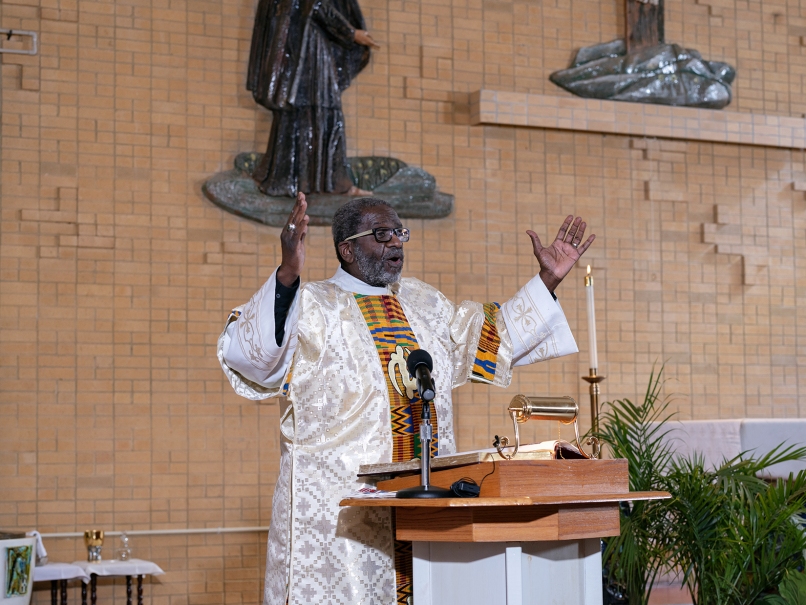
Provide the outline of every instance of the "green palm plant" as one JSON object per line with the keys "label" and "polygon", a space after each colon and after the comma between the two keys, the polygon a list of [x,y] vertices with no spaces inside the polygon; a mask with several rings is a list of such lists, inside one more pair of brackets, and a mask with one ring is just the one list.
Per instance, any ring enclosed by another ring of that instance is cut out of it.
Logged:
{"label": "green palm plant", "polygon": [[[668,435],[671,429],[664,424],[672,416],[666,412],[670,402],[669,398],[661,398],[663,366],[658,372],[652,371],[642,404],[638,405],[627,399],[608,403],[598,438],[609,446],[613,458],[622,458],[628,461],[630,491],[664,491],[663,474],[672,462],[672,451]],[[623,588],[631,605],[646,605],[655,582],[665,566],[668,547],[668,519],[665,503],[661,501],[638,501],[621,505],[621,534],[607,540],[603,561],[610,572],[610,579]]]}
{"label": "green palm plant", "polygon": [[743,453],[712,470],[706,468],[703,457],[675,458],[672,453],[673,429],[666,424],[672,415],[667,412],[670,401],[660,395],[663,385],[663,366],[657,372],[653,369],[642,404],[636,405],[627,399],[608,402],[598,437],[610,447],[613,457],[628,460],[631,491],[669,491],[673,497],[668,501],[624,503],[622,507],[621,534],[608,540],[603,559],[611,580],[623,588],[631,605],[646,605],[657,578],[664,572],[675,572],[688,589],[695,605],[751,605],[782,582],[788,572],[803,564],[806,534],[792,522],[793,515],[806,511],[806,471],[772,485],[758,476],[771,466],[782,462],[806,458],[806,448],[780,447],[758,458]]}
{"label": "green palm plant", "polygon": [[775,463],[806,457],[806,448],[780,447],[757,459],[740,456],[726,461],[714,471],[705,471],[702,457],[674,460],[665,477],[665,488],[675,496],[668,505],[669,533],[666,539],[670,546],[668,558],[671,567],[679,570],[695,605],[751,605],[760,597],[780,583],[788,571],[802,565],[806,535],[793,521],[793,516],[806,509],[806,471],[771,485],[756,475]]}

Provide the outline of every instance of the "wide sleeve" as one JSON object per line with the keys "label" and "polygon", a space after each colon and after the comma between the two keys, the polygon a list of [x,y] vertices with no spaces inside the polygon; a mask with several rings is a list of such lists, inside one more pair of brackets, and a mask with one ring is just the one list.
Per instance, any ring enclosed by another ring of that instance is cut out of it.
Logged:
{"label": "wide sleeve", "polygon": [[553,298],[538,275],[501,306],[500,314],[506,325],[506,329],[512,344],[512,361],[513,367],[526,365],[578,352],[578,348],[563,311],[558,301]]}
{"label": "wide sleeve", "polygon": [[327,0],[320,0],[313,5],[312,18],[332,39],[345,48],[350,48],[354,46],[355,29],[343,15]]}
{"label": "wide sleeve", "polygon": [[218,359],[230,383],[237,394],[252,400],[264,399],[281,395],[297,344],[297,329],[300,295],[296,296],[286,316],[284,335],[280,346],[275,339],[276,330],[274,308],[276,296],[276,270],[263,286],[250,300],[247,304],[235,309],[230,315],[226,326],[218,341]]}
{"label": "wide sleeve", "polygon": [[455,307],[450,326],[453,348],[453,389],[468,381],[485,383],[505,387],[511,383],[512,368],[550,359],[577,352],[577,347],[561,307],[553,298],[539,277],[535,277],[511,299],[502,304],[465,301]]}
{"label": "wide sleeve", "polygon": [[450,324],[450,334],[453,347],[453,389],[469,381],[485,383],[505,387],[511,382],[511,371],[512,349],[511,342],[506,332],[506,327],[500,317],[500,305],[495,302],[483,304],[471,301],[464,301],[455,307]]}

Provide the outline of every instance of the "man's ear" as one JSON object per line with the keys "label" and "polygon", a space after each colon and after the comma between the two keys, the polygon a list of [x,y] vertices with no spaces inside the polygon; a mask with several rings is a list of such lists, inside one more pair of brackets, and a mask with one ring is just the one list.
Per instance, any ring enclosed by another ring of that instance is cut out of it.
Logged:
{"label": "man's ear", "polygon": [[338,243],[338,250],[342,261],[347,264],[351,264],[355,260],[353,251],[352,242],[348,241]]}

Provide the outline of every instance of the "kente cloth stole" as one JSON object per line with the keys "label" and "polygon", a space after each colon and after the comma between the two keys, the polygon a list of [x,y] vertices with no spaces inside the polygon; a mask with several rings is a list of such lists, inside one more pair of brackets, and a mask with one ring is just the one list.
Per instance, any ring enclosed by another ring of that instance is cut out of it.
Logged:
{"label": "kente cloth stole", "polygon": [[[355,298],[373,338],[380,361],[385,374],[389,398],[394,462],[407,461],[421,455],[421,443],[419,432],[422,402],[416,391],[416,380],[410,377],[406,365],[406,360],[410,352],[419,348],[414,334],[396,297],[390,295],[370,296],[355,294]],[[410,605],[412,596],[412,551],[411,542],[395,540],[395,564],[398,605]],[[430,405],[432,428],[431,455],[436,456],[438,452],[438,434],[436,410],[433,401]]]}
{"label": "kente cloth stole", "polygon": [[[416,390],[416,380],[410,376],[406,367],[406,360],[410,352],[419,348],[416,338],[396,297],[390,295],[370,296],[355,294],[355,298],[373,338],[383,371],[385,375],[390,404],[393,451],[393,462],[407,461],[420,456],[421,446],[419,431],[422,402]],[[431,456],[438,455],[438,431],[435,405],[430,403],[432,430]]]}
{"label": "kente cloth stole", "polygon": [[500,338],[496,325],[496,311],[501,308],[499,303],[491,302],[483,305],[485,319],[483,324],[471,375],[471,380],[475,382],[483,382],[492,384],[495,376],[497,364],[497,356],[500,345]]}

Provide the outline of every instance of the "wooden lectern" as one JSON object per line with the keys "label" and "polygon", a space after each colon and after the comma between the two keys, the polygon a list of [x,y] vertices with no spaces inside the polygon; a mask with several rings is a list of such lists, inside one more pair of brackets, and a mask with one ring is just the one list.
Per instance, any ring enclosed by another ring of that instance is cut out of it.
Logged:
{"label": "wooden lectern", "polygon": [[[602,605],[602,576],[600,538],[619,534],[619,501],[670,498],[667,492],[629,492],[626,460],[507,460],[503,459],[434,471],[431,476],[432,485],[448,488],[455,481],[467,477],[481,485],[480,497],[419,500],[389,498],[383,499],[346,498],[341,506],[390,506],[395,508],[397,539],[413,542],[414,605]],[[378,489],[394,491],[419,483],[419,474],[378,482]]]}

